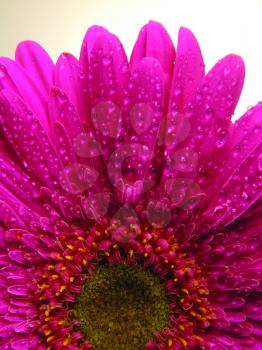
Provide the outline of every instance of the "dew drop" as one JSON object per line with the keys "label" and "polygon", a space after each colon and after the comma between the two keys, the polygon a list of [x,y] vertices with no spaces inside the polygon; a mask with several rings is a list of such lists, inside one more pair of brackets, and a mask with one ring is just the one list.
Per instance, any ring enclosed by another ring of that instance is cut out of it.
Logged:
{"label": "dew drop", "polygon": [[105,56],[102,58],[102,62],[104,66],[109,66],[111,64],[112,60],[112,58],[110,57]]}

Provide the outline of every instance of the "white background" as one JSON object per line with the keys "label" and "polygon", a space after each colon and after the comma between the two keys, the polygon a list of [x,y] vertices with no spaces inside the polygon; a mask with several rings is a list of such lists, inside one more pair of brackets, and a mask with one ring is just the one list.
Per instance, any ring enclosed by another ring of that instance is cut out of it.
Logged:
{"label": "white background", "polygon": [[31,39],[38,41],[44,46],[55,61],[61,51],[69,51],[78,56],[82,39],[87,28],[94,24],[101,24],[118,35],[129,54],[141,26],[151,19],[157,20],[163,23],[176,43],[178,28],[184,25],[194,32],[200,42],[206,65],[207,71],[219,59],[229,53],[241,54],[246,64],[246,80],[240,103],[236,112],[237,117],[251,105],[262,99],[262,0],[162,0],[77,0],[0,0],[0,55],[12,57],[17,43],[22,40]]}

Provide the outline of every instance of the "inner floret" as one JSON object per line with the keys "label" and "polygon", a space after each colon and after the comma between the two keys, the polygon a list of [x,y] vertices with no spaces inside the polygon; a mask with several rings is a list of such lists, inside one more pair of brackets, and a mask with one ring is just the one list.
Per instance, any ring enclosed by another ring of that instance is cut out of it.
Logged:
{"label": "inner floret", "polygon": [[163,284],[158,277],[152,274],[149,270],[145,269],[138,265],[130,265],[124,263],[111,266],[106,265],[97,267],[92,275],[87,281],[78,297],[74,308],[75,316],[80,322],[80,328],[83,334],[93,345],[95,349],[100,350],[108,349],[121,350],[141,350],[145,348],[145,344],[150,340],[154,340],[154,333],[162,330],[168,326],[169,314],[169,305]]}

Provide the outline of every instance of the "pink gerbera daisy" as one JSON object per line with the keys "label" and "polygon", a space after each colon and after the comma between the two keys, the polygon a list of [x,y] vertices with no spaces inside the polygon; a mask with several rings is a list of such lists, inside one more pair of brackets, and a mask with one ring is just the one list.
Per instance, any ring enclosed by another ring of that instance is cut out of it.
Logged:
{"label": "pink gerbera daisy", "polygon": [[190,349],[221,350],[262,349],[262,256],[261,252],[262,210],[262,103],[250,109],[235,124],[231,120],[244,82],[244,64],[239,56],[229,55],[222,59],[205,75],[201,52],[193,34],[183,27],[179,30],[177,53],[168,34],[161,24],[150,22],[140,32],[129,62],[118,38],[102,27],[94,26],[88,30],[84,39],[79,60],[69,53],[61,54],[55,66],[47,53],[36,42],[24,41],[17,46],[15,61],[0,57],[0,335],[0,350],[57,350],[61,349],[170,350]]}

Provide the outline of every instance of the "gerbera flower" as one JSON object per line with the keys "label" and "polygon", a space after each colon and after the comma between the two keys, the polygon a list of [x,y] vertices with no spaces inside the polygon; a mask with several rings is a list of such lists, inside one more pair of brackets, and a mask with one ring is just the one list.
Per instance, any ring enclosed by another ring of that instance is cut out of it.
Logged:
{"label": "gerbera flower", "polygon": [[262,258],[261,254],[262,206],[262,104],[250,109],[236,123],[230,122],[244,82],[244,64],[239,56],[229,55],[222,59],[205,75],[201,52],[193,33],[182,27],[179,32],[177,54],[166,30],[159,23],[151,22],[140,31],[129,62],[118,38],[103,28],[95,26],[88,30],[84,39],[79,60],[69,53],[61,54],[55,66],[43,48],[31,41],[22,42],[17,47],[15,60],[0,58],[0,123],[1,143],[0,166],[0,265],[0,350],[65,349],[160,349],[214,349],[219,350],[262,349],[262,305],[261,294]]}

